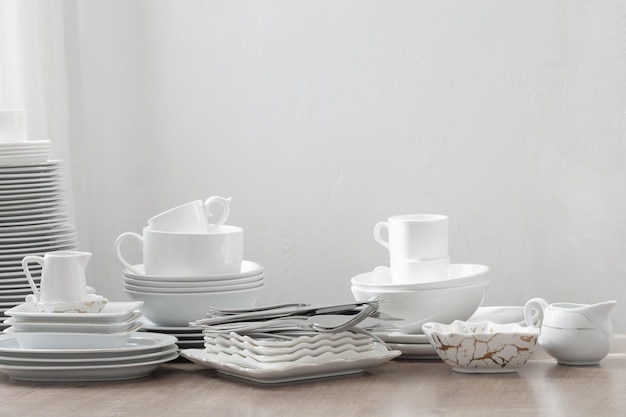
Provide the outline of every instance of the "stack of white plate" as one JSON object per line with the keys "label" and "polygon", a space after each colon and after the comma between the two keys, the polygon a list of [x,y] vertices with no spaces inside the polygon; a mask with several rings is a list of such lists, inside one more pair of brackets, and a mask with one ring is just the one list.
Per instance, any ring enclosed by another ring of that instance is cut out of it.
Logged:
{"label": "stack of white plate", "polygon": [[[174,328],[182,328],[188,332],[189,328],[189,323],[204,317],[209,307],[250,307],[254,304],[259,293],[264,286],[263,273],[264,268],[255,262],[243,261],[240,272],[231,274],[220,274],[204,276],[168,276],[150,275],[132,272],[127,269],[123,271],[125,291],[134,299],[145,302],[141,309],[154,326],[160,326]],[[143,265],[137,265],[133,268],[139,271],[144,271]]]}
{"label": "stack of white plate", "polygon": [[259,338],[233,333],[222,335],[206,334],[204,349],[181,349],[181,355],[189,360],[217,370],[220,373],[262,383],[277,383],[357,373],[362,372],[367,368],[386,362],[400,355],[399,351],[389,350],[387,346],[366,335],[349,331],[335,333],[324,333],[300,336],[289,340],[272,338]]}
{"label": "stack of white plate", "polygon": [[0,164],[26,164],[46,162],[49,158],[51,154],[51,141],[21,141],[19,142],[8,142],[0,143]]}
{"label": "stack of white plate", "polygon": [[[75,227],[70,224],[64,187],[61,161],[51,161],[36,163],[3,164],[0,157],[0,316],[8,309],[24,302],[25,296],[31,292],[27,279],[22,269],[21,262],[24,257],[30,255],[42,256],[48,252],[60,250],[77,250],[78,242]],[[41,268],[33,264],[31,272],[37,284],[40,278]]]}
{"label": "stack of white plate", "polygon": [[4,330],[4,335],[0,336],[0,370],[15,379],[32,380],[109,380],[136,378],[147,375],[162,363],[178,358],[176,340],[174,336],[140,332],[142,313],[138,311],[141,302],[109,302],[100,313],[40,313],[32,303],[24,303],[7,311],[11,327]]}
{"label": "stack of white plate", "polygon": [[143,324],[142,330],[154,333],[168,334],[177,338],[177,342],[176,342],[180,349],[197,348],[204,348],[204,338],[202,328],[198,327],[190,327],[182,326],[178,327],[172,326],[157,326],[146,318],[144,316],[141,320]]}

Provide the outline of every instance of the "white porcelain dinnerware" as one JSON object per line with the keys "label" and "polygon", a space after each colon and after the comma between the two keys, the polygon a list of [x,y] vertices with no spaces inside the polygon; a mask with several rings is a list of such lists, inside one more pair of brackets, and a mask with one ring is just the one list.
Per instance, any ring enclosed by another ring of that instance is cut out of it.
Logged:
{"label": "white porcelain dinnerware", "polygon": [[39,311],[36,307],[34,303],[22,303],[6,311],[6,315],[12,317],[18,322],[71,323],[121,323],[129,320],[136,315],[136,310],[143,305],[142,301],[121,302],[109,301],[99,313],[48,313]]}
{"label": "white porcelain dinnerware", "polygon": [[23,348],[11,334],[0,335],[0,371],[17,380],[36,381],[110,381],[139,378],[150,374],[161,364],[176,359],[178,356],[175,336],[141,332],[132,334],[128,341],[122,346],[118,348],[64,349],[31,349]]}
{"label": "white porcelain dinnerware", "polygon": [[132,269],[125,269],[123,272],[124,276],[138,280],[144,280],[165,282],[180,281],[192,282],[227,281],[258,275],[264,272],[263,266],[255,262],[243,260],[239,270],[232,273],[224,273],[199,276],[190,276],[182,274],[174,274],[170,276],[166,276],[147,274],[143,264],[135,264]]}
{"label": "white porcelain dinnerware", "polygon": [[[537,326],[540,331],[539,342],[548,354],[555,358],[559,364],[568,365],[597,365],[611,350],[613,335],[611,313],[617,301],[608,301],[595,304],[561,303],[550,304],[542,298],[534,298],[527,302],[525,308],[525,314],[529,326]],[[540,326],[536,325],[531,316],[533,307],[540,312]]]}
{"label": "white porcelain dinnerware", "polygon": [[136,322],[131,328],[123,332],[107,333],[83,333],[71,332],[67,333],[47,331],[48,332],[20,332],[16,331],[10,327],[4,329],[4,333],[13,335],[21,346],[27,349],[82,349],[105,348],[118,348],[124,345],[129,339],[132,334],[141,328],[141,322]]}
{"label": "white porcelain dinnerware", "polygon": [[[187,203],[181,205],[165,211],[149,219],[148,222],[148,229],[165,232],[190,233],[208,233],[224,224],[228,217],[230,212],[230,203],[232,199],[219,196],[211,196],[204,201],[197,200]],[[211,224],[209,218],[213,213],[212,207],[218,204],[221,208],[221,217]]]}
{"label": "white porcelain dinnerware", "polygon": [[[86,282],[85,271],[87,263],[91,257],[91,253],[75,251],[56,251],[46,253],[43,257],[31,255],[24,257],[22,261],[22,266],[31,286],[34,296],[35,307],[42,311],[62,313],[66,312],[95,313],[100,312],[107,302],[106,298],[92,294],[88,294]],[[29,263],[39,263],[42,267],[41,281],[38,287],[35,283],[29,269]]]}
{"label": "white porcelain dinnerware", "polygon": [[54,332],[77,333],[116,333],[128,331],[135,327],[138,320],[143,316],[143,312],[135,311],[129,319],[121,322],[100,323],[84,322],[56,322],[18,321],[11,317],[7,318],[4,323],[11,326],[16,332]]}
{"label": "white porcelain dinnerware", "polygon": [[204,349],[182,349],[181,356],[214,369],[221,373],[261,383],[275,383],[309,379],[363,372],[367,368],[386,362],[401,354],[397,351],[392,351],[372,337],[350,331],[345,331],[337,334],[329,333],[300,336],[290,340],[272,338],[254,338],[233,333],[223,335],[207,337]]}
{"label": "white porcelain dinnerware", "polygon": [[451,367],[453,371],[464,373],[501,373],[516,372],[527,362],[535,348],[540,329],[533,327],[523,327],[515,323],[509,324],[497,324],[490,322],[473,322],[455,321],[450,324],[435,323],[431,322],[424,324],[423,330],[432,346],[443,361]]}
{"label": "white porcelain dinnerware", "polygon": [[260,274],[247,277],[220,280],[198,281],[184,281],[173,276],[170,280],[164,280],[158,281],[138,279],[125,275],[124,276],[124,283],[145,288],[183,288],[204,286],[208,286],[211,288],[219,288],[234,285],[257,283],[261,282],[264,278],[264,274]]}
{"label": "white porcelain dinnerware", "polygon": [[[444,215],[432,214],[410,214],[406,215],[398,215],[389,217],[387,221],[377,223],[374,228],[374,239],[389,251],[390,259],[410,259],[423,260],[445,258],[449,257],[448,248],[449,233],[448,228],[448,217]],[[387,240],[383,234],[383,230],[387,230]]]}
{"label": "white porcelain dinnerware", "polygon": [[157,231],[147,228],[143,228],[143,236],[133,232],[122,233],[116,240],[114,245],[118,259],[124,267],[136,273],[141,274],[126,258],[122,253],[122,245],[124,241],[129,239],[135,242],[142,250],[145,273],[149,275],[186,276],[200,276],[236,273],[240,271],[243,258],[243,229],[237,226],[223,225],[206,234],[165,232]]}
{"label": "white porcelain dinnerware", "polygon": [[467,320],[478,308],[484,299],[489,283],[488,279],[476,284],[456,287],[407,291],[387,291],[358,289],[353,286],[351,290],[356,300],[361,301],[370,300],[374,298],[381,300],[380,310],[392,317],[403,319],[391,322],[401,331],[405,333],[421,333],[423,324],[430,321],[449,323],[455,320]]}
{"label": "white porcelain dinnerware", "polygon": [[452,264],[447,267],[447,278],[443,280],[431,282],[423,283],[397,284],[392,282],[388,269],[378,269],[377,279],[374,278],[373,272],[368,272],[357,275],[351,279],[352,286],[360,290],[369,291],[407,291],[448,288],[471,285],[479,283],[487,279],[487,275],[491,269],[488,266],[476,264]]}
{"label": "white porcelain dinnerware", "polygon": [[140,292],[124,289],[133,299],[145,302],[141,309],[149,320],[160,326],[187,326],[190,322],[205,316],[207,310],[210,306],[221,307],[249,307],[254,305],[263,286],[242,290],[230,291],[220,291],[197,293],[172,293]]}
{"label": "white porcelain dinnerware", "polygon": [[214,286],[188,287],[167,287],[169,288],[139,286],[133,285],[126,282],[124,284],[125,289],[137,292],[160,293],[170,294],[187,293],[200,293],[219,292],[243,290],[261,287],[265,284],[261,278],[260,280],[250,283],[228,285]]}

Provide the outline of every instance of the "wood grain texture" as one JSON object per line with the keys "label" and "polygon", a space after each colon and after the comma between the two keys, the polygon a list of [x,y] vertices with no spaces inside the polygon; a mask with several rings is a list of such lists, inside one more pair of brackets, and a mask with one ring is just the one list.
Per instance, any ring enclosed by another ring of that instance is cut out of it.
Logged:
{"label": "wood grain texture", "polygon": [[295,383],[262,386],[219,376],[209,369],[181,360],[162,366],[149,377],[130,381],[91,383],[33,383],[14,381],[0,374],[1,415],[5,417],[18,416],[131,416],[136,417],[170,415],[255,416],[416,416],[586,416],[623,416],[626,411],[626,336],[618,336],[615,340],[612,352],[599,366],[577,367],[559,365],[541,350],[536,351],[531,359],[518,373],[473,375],[455,373],[441,361],[396,360],[374,368],[363,374]]}

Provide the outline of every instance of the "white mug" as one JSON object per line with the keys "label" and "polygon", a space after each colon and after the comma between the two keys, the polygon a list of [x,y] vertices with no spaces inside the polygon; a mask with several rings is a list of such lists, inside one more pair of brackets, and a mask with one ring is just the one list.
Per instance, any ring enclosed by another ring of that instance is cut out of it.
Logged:
{"label": "white mug", "polygon": [[424,283],[440,281],[444,280],[448,278],[448,267],[450,263],[450,257],[431,260],[395,259],[390,259],[390,267],[380,266],[374,269],[372,277],[372,281],[378,283],[407,284]]}
{"label": "white mug", "polygon": [[[91,257],[91,253],[86,252],[68,251],[47,252],[43,257],[34,255],[24,257],[22,261],[22,266],[37,301],[43,303],[75,303],[84,301],[88,294],[86,282],[85,271],[87,263]],[[43,266],[40,288],[38,289],[31,275],[29,268],[29,264],[34,262]]]}
{"label": "white mug", "polygon": [[[209,233],[202,234],[194,233],[180,233],[156,231],[145,227],[143,231],[143,236],[133,232],[127,232],[120,235],[116,240],[114,246],[119,260],[128,269],[137,274],[186,277],[240,272],[243,259],[243,229],[237,226],[223,225]],[[126,260],[122,253],[122,242],[129,238],[137,242],[143,253],[144,272],[138,269]]]}
{"label": "white mug", "polygon": [[4,143],[25,142],[27,138],[26,129],[25,110],[0,110],[0,143]]}
{"label": "white mug", "polygon": [[[449,256],[448,246],[449,240],[448,217],[444,215],[428,214],[410,214],[390,217],[387,222],[378,222],[374,228],[374,237],[376,241],[388,250],[391,259],[407,259],[424,260],[445,258]],[[388,239],[384,240],[382,232],[385,228],[388,232]]]}
{"label": "white mug", "polygon": [[[232,198],[226,198],[218,196],[213,196],[203,201],[197,200],[172,208],[153,217],[148,220],[148,228],[157,231],[187,233],[209,233],[223,225],[227,219],[230,213],[230,203]],[[222,208],[222,213],[219,219],[215,223],[211,224],[208,218],[213,215],[211,209],[214,204],[219,204]]]}

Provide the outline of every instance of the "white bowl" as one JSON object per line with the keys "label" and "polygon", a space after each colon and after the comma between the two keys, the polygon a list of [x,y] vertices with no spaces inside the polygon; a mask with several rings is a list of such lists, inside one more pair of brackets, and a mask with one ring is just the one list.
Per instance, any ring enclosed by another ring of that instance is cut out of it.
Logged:
{"label": "white bowl", "polygon": [[496,324],[492,322],[471,322],[455,321],[449,325],[438,323],[427,323],[423,325],[423,330],[431,344],[441,359],[455,371],[465,373],[498,373],[515,372],[527,362],[535,348],[539,334],[539,328],[522,326],[516,323],[506,324]]}
{"label": "white bowl", "polygon": [[489,283],[488,279],[474,285],[458,287],[415,291],[383,291],[358,289],[354,287],[350,288],[357,301],[365,301],[377,298],[381,300],[379,310],[401,320],[391,322],[398,327],[399,332],[410,334],[422,333],[422,325],[428,322],[434,322],[450,323],[456,320],[466,320],[474,314],[484,299]]}
{"label": "white bowl", "polygon": [[205,317],[209,307],[228,308],[244,308],[253,307],[263,286],[235,291],[210,292],[200,293],[168,293],[140,292],[124,289],[133,299],[144,301],[141,310],[149,320],[157,326],[186,327],[192,322]]}
{"label": "white bowl", "polygon": [[490,269],[488,266],[475,264],[452,264],[448,266],[448,279],[424,283],[398,284],[391,283],[391,278],[382,271],[377,274],[377,279],[383,278],[381,281],[373,281],[373,274],[371,271],[357,275],[351,279],[352,285],[358,289],[369,290],[392,291],[398,291],[434,289],[473,285],[484,280]]}

